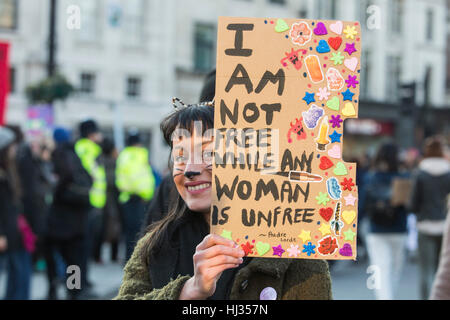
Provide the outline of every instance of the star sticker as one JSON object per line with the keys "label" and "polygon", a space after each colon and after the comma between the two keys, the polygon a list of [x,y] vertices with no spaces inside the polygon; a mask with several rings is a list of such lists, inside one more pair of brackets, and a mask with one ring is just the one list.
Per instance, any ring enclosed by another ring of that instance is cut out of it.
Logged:
{"label": "star sticker", "polygon": [[305,92],[305,97],[303,99],[308,105],[312,102],[315,102],[314,95],[314,93],[311,93]]}
{"label": "star sticker", "polygon": [[297,236],[302,239],[302,242],[306,243],[306,241],[311,240],[311,232],[309,231],[302,230],[300,235]]}
{"label": "star sticker", "polygon": [[343,50],[346,52],[350,55],[355,52],[357,51],[355,47],[355,43],[346,43],[346,48]]}
{"label": "star sticker", "polygon": [[285,251],[286,250],[282,249],[281,245],[279,245],[275,247],[272,247],[273,251],[273,255],[277,255],[277,256],[281,257],[282,255]]}
{"label": "star sticker", "polygon": [[252,250],[254,246],[252,245],[247,241],[247,243],[245,244],[241,244],[241,247],[244,252],[245,252],[245,256],[249,255],[247,254],[252,254],[253,252],[253,250]]}
{"label": "star sticker", "polygon": [[335,129],[334,132],[330,135],[329,136],[331,139],[331,143],[339,142],[339,143],[341,142],[340,137],[341,139],[342,134],[339,134]]}
{"label": "star sticker", "polygon": [[288,254],[289,252],[289,257],[297,257],[300,253],[301,251],[299,250],[299,246],[297,245],[294,246],[292,243],[290,246],[291,247],[287,249]]}
{"label": "star sticker", "polygon": [[346,231],[345,230],[344,235],[345,236],[344,240],[348,240],[353,241],[356,234],[355,232],[354,232],[350,229]]}
{"label": "star sticker", "polygon": [[331,60],[334,62],[334,65],[342,64],[344,59],[344,55],[343,57],[340,52],[334,53],[333,51],[332,56],[330,59]]}
{"label": "star sticker", "polygon": [[319,93],[318,91],[317,95],[320,101],[325,100],[327,100],[329,96],[332,93],[328,92],[327,87],[322,87],[324,88],[319,88]]}
{"label": "star sticker", "polygon": [[344,205],[350,205],[354,206],[355,205],[355,201],[358,199],[355,197],[350,193],[348,196],[344,197],[346,204]]}
{"label": "star sticker", "polygon": [[348,89],[344,92],[342,92],[343,100],[344,101],[352,101],[352,99],[354,95],[355,94],[351,92],[349,88],[346,88]]}
{"label": "star sticker", "polygon": [[351,28],[348,24],[346,28],[343,32],[345,33],[346,38],[350,39],[354,39],[354,37],[357,33],[355,26],[351,26]]}
{"label": "star sticker", "polygon": [[334,127],[340,128],[340,123],[344,122],[343,121],[340,117],[340,115],[335,115],[337,116],[331,115],[331,120],[329,120],[329,123],[332,124],[332,128],[336,128]]}
{"label": "star sticker", "polygon": [[325,193],[319,192],[319,195],[314,198],[316,199],[318,204],[320,205],[321,204],[327,205],[327,201],[328,202],[331,200],[328,197],[327,193]]}
{"label": "star sticker", "polygon": [[303,245],[304,248],[302,252],[307,253],[308,256],[312,255],[310,254],[315,254],[314,248],[317,246],[313,245],[312,245],[311,241],[310,243],[309,241],[307,245]]}
{"label": "star sticker", "polygon": [[224,238],[231,240],[232,240],[232,231],[229,231],[224,229],[222,232],[221,236]]}
{"label": "star sticker", "polygon": [[356,88],[356,84],[359,84],[359,81],[356,80],[357,76],[356,75],[354,76],[349,75],[347,80],[344,81],[347,83],[347,87],[349,88],[351,87]]}
{"label": "star sticker", "polygon": [[344,178],[343,182],[341,182],[341,184],[343,187],[344,192],[345,190],[352,191],[352,187],[356,185],[352,182],[352,178],[346,179],[348,178]]}
{"label": "star sticker", "polygon": [[318,230],[322,233],[322,236],[324,236],[328,234],[332,234],[331,233],[330,225],[325,223],[324,222]]}

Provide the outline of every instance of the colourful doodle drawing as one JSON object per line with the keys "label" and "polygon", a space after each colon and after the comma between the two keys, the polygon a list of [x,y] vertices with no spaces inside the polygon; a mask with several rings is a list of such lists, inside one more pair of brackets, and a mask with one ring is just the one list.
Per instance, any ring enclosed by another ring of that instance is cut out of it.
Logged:
{"label": "colourful doodle drawing", "polygon": [[310,55],[305,58],[305,63],[310,79],[313,83],[318,83],[324,80],[323,72],[319,58],[315,55]]}
{"label": "colourful doodle drawing", "polygon": [[323,255],[330,255],[334,253],[338,248],[338,243],[336,238],[331,236],[327,236],[319,241],[319,243],[318,252]]}
{"label": "colourful doodle drawing", "polygon": [[280,61],[283,66],[285,67],[289,66],[288,65],[286,61],[289,60],[294,67],[298,70],[300,70],[302,66],[302,62],[300,58],[299,57],[299,52],[302,51],[303,51],[303,49],[299,49],[294,51],[294,49],[292,48],[290,53],[286,52],[285,53],[286,57],[285,57]]}
{"label": "colourful doodle drawing", "polygon": [[341,204],[342,203],[338,202],[334,210],[334,218],[330,223],[331,228],[332,228],[335,235],[340,235],[340,231],[344,226],[344,224],[340,219]]}
{"label": "colourful doodle drawing", "polygon": [[301,119],[295,119],[295,123],[293,125],[292,121],[290,124],[290,129],[289,129],[287,134],[288,142],[292,144],[292,140],[291,135],[294,134],[296,135],[296,139],[298,140],[302,140],[307,138],[306,133],[303,127],[302,120],[303,122],[303,117],[299,118]]}
{"label": "colourful doodle drawing", "polygon": [[305,125],[308,129],[312,129],[316,128],[317,125],[319,120],[323,115],[324,114],[324,110],[316,105],[313,104],[307,111],[303,112],[302,113],[303,123],[304,121]]}
{"label": "colourful doodle drawing", "polygon": [[338,91],[343,88],[344,84],[344,79],[337,69],[333,68],[330,67],[326,72],[326,76],[328,88],[331,91]]}
{"label": "colourful doodle drawing", "polygon": [[338,180],[334,177],[330,177],[326,182],[327,188],[328,193],[332,199],[337,200],[339,200],[341,197],[342,191],[339,185],[339,184]]}
{"label": "colourful doodle drawing", "polygon": [[306,22],[297,22],[299,23],[294,23],[291,27],[290,33],[289,34],[293,43],[301,46],[307,43],[311,40],[312,35],[312,31],[311,30]]}

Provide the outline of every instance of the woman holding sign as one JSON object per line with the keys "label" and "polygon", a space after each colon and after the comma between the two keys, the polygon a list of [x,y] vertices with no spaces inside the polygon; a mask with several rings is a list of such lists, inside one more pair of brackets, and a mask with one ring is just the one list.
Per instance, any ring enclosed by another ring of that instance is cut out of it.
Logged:
{"label": "woman holding sign", "polygon": [[253,258],[245,257],[244,252],[235,242],[213,234],[209,234],[209,221],[210,217],[213,143],[211,132],[213,127],[214,110],[212,103],[192,105],[185,105],[179,102],[175,111],[162,122],[161,126],[165,139],[172,149],[170,163],[177,193],[173,195],[172,207],[164,218],[150,226],[147,233],[137,244],[133,254],[125,268],[124,279],[116,299],[254,299],[332,299],[331,282],[327,262],[319,260]]}

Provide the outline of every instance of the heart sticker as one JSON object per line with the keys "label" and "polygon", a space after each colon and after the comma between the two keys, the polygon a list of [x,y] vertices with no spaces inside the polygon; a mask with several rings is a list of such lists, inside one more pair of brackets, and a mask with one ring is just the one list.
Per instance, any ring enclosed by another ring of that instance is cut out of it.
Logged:
{"label": "heart sticker", "polygon": [[355,71],[358,64],[358,59],[356,57],[352,57],[344,60],[344,65],[350,70],[354,72]]}
{"label": "heart sticker", "polygon": [[339,145],[335,145],[328,151],[328,155],[333,158],[340,159],[341,157],[341,149]]}
{"label": "heart sticker", "polygon": [[328,33],[326,28],[324,24],[322,22],[318,22],[316,27],[313,31],[315,35],[326,35]]}
{"label": "heart sticker", "polygon": [[318,46],[316,47],[316,51],[319,53],[326,53],[330,52],[330,48],[328,44],[325,40],[320,40]]}
{"label": "heart sticker", "polygon": [[338,50],[342,43],[342,38],[340,37],[331,37],[328,39],[328,43],[334,50]]}
{"label": "heart sticker", "polygon": [[344,107],[341,111],[341,113],[345,116],[352,116],[356,115],[356,112],[354,106],[351,102],[346,102],[348,103],[345,103]]}
{"label": "heart sticker", "polygon": [[332,161],[327,157],[326,156],[322,156],[321,158],[320,156],[320,163],[319,168],[323,170],[326,170],[330,168],[334,165]]}
{"label": "heart sticker", "polygon": [[343,28],[343,24],[341,20],[329,25],[330,30],[335,33],[339,35],[343,34],[342,33]]}
{"label": "heart sticker", "polygon": [[333,209],[330,207],[326,207],[328,208],[320,208],[319,213],[322,218],[328,222],[333,214]]}
{"label": "heart sticker", "polygon": [[268,243],[266,243],[259,241],[256,244],[256,249],[259,256],[262,256],[267,253],[270,249],[270,244]]}
{"label": "heart sticker", "polygon": [[282,19],[278,19],[276,23],[275,30],[275,31],[280,33],[289,30],[290,28],[286,22]]}
{"label": "heart sticker", "polygon": [[353,255],[351,246],[347,243],[345,243],[341,249],[339,251],[340,255],[348,257]]}
{"label": "heart sticker", "polygon": [[334,97],[330,99],[326,102],[326,106],[330,109],[336,111],[338,111],[340,106],[339,98],[336,96],[334,96]]}
{"label": "heart sticker", "polygon": [[345,210],[342,214],[342,217],[346,223],[350,225],[354,220],[356,216],[356,212],[354,210],[350,210],[350,211]]}
{"label": "heart sticker", "polygon": [[348,173],[347,169],[343,163],[342,162],[338,162],[336,165],[335,169],[333,171],[334,174],[339,176],[346,175]]}

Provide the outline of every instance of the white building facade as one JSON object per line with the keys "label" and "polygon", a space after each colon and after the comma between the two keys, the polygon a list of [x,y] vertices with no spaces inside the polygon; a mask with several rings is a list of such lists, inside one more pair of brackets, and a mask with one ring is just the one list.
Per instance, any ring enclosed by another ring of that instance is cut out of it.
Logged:
{"label": "white building facade", "polygon": [[[159,131],[159,121],[172,110],[170,99],[176,95],[189,104],[198,100],[205,75],[215,66],[216,48],[216,23],[219,16],[275,17],[320,19],[359,20],[363,28],[363,61],[361,99],[381,103],[395,103],[399,101],[401,84],[416,82],[416,104],[421,105],[426,103],[436,108],[445,107],[447,17],[446,0],[206,0],[57,0],[56,57],[57,68],[77,89],[77,93],[64,102],[54,105],[55,123],[72,128],[81,120],[89,117],[96,119],[107,132],[114,133],[120,147],[125,132],[119,128],[137,127],[145,134],[151,148],[152,162],[157,169],[163,170],[167,163],[167,151]],[[7,122],[21,124],[25,123],[28,104],[24,88],[46,77],[47,49],[50,0],[0,0],[0,41],[11,42],[12,92],[9,97]]]}

